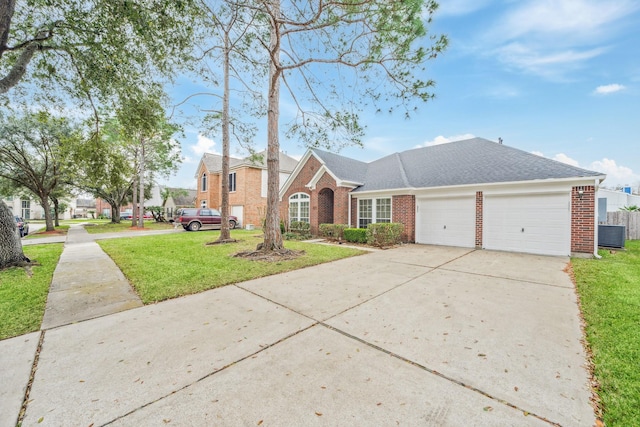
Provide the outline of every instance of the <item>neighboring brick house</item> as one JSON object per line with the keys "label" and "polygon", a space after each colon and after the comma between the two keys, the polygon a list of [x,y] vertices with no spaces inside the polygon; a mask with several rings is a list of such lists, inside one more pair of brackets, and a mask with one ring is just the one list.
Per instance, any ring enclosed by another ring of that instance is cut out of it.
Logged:
{"label": "neighboring brick house", "polygon": [[596,191],[606,175],[555,161],[481,138],[467,140],[410,150],[390,155],[373,162],[367,163],[317,149],[307,151],[280,192],[282,218],[309,222],[313,233],[317,233],[320,223],[342,223],[361,228],[375,222],[402,222],[405,226],[403,240],[408,242],[567,256],[574,252],[597,253]]}
{"label": "neighboring brick house", "polygon": [[[241,159],[235,158],[230,158],[229,173],[230,177],[230,191],[229,195],[230,213],[238,218],[241,226],[249,224],[260,227],[266,209],[267,181],[266,152],[261,152],[256,156],[258,160],[254,160],[250,157]],[[195,177],[197,180],[196,207],[209,207],[219,209],[221,204],[221,186],[222,156],[217,154],[205,153],[199,163]],[[281,152],[279,159],[280,177],[280,185],[281,187],[298,164],[297,160]]]}

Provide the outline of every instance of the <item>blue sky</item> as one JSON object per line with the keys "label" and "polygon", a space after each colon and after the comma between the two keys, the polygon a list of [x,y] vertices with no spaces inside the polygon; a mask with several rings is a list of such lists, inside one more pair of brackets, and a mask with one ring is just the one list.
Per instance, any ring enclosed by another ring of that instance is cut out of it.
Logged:
{"label": "blue sky", "polygon": [[[342,150],[340,154],[367,161],[412,148],[477,136],[496,141],[500,136],[504,144],[588,169],[607,173],[605,186],[640,185],[640,150],[637,145],[640,132],[640,3],[636,0],[442,0],[431,27],[432,32],[446,34],[451,42],[447,51],[427,64],[426,77],[436,80],[435,99],[421,106],[417,114],[407,121],[402,114],[392,115],[367,112],[361,117],[367,129],[363,148],[351,147]],[[181,139],[184,161],[179,172],[167,181],[170,185],[195,188],[194,172],[203,152],[220,153],[220,137],[206,138],[196,125],[185,125],[185,137]],[[179,80],[180,84],[169,91],[176,101],[202,88]],[[294,157],[302,156],[306,148],[298,141],[290,141],[281,137],[281,148]],[[256,147],[262,149],[266,144],[266,119],[260,121]],[[197,102],[211,102],[206,96],[192,99],[192,110],[208,107]],[[232,155],[242,155],[232,146]]]}

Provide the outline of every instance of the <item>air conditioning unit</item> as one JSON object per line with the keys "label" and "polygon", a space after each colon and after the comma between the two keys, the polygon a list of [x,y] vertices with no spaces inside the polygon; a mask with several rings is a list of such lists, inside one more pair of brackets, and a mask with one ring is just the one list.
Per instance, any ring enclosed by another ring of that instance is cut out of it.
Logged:
{"label": "air conditioning unit", "polygon": [[626,227],[621,225],[598,225],[598,244],[600,247],[617,248],[624,248],[625,245]]}

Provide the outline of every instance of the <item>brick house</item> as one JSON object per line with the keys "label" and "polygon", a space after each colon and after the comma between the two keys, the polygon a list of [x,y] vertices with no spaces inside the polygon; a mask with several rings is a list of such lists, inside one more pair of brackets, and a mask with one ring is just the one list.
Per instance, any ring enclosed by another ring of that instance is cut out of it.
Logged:
{"label": "brick house", "polygon": [[[257,161],[249,157],[241,159],[235,158],[230,158],[229,176],[230,186],[229,200],[230,206],[230,214],[237,217],[241,226],[249,224],[259,227],[266,211],[267,181],[266,151],[257,154]],[[205,153],[199,163],[195,176],[197,180],[196,207],[209,207],[219,209],[221,204],[221,188],[222,156],[217,154]],[[281,152],[279,158],[281,187],[298,164],[297,160]]]}
{"label": "brick house", "polygon": [[402,222],[405,226],[403,241],[410,242],[564,256],[574,253],[597,253],[597,227],[596,191],[606,175],[555,161],[481,138],[467,140],[404,151],[367,163],[317,149],[308,150],[281,190],[281,217],[294,221],[308,221],[316,234],[321,223],[342,223],[361,228],[375,222]]}

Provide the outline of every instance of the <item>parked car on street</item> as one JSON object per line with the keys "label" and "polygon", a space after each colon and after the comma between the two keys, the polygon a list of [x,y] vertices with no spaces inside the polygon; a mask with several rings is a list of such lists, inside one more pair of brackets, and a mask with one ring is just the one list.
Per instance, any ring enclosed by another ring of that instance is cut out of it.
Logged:
{"label": "parked car on street", "polygon": [[29,224],[22,219],[22,218],[18,216],[14,216],[16,223],[17,228],[21,237],[27,236],[29,233]]}
{"label": "parked car on street", "polygon": [[[192,231],[197,231],[204,228],[211,229],[220,229],[222,224],[221,219],[221,215],[218,210],[209,208],[182,208],[177,219],[177,220],[185,230]],[[229,226],[232,230],[237,225],[238,221],[237,217],[229,215]]]}
{"label": "parked car on street", "polygon": [[[130,211],[125,211],[120,213],[120,219],[123,220],[131,220],[133,217],[133,213]],[[147,212],[143,215],[143,219],[152,219],[153,215],[149,212]],[[139,216],[136,217],[139,218]]]}

